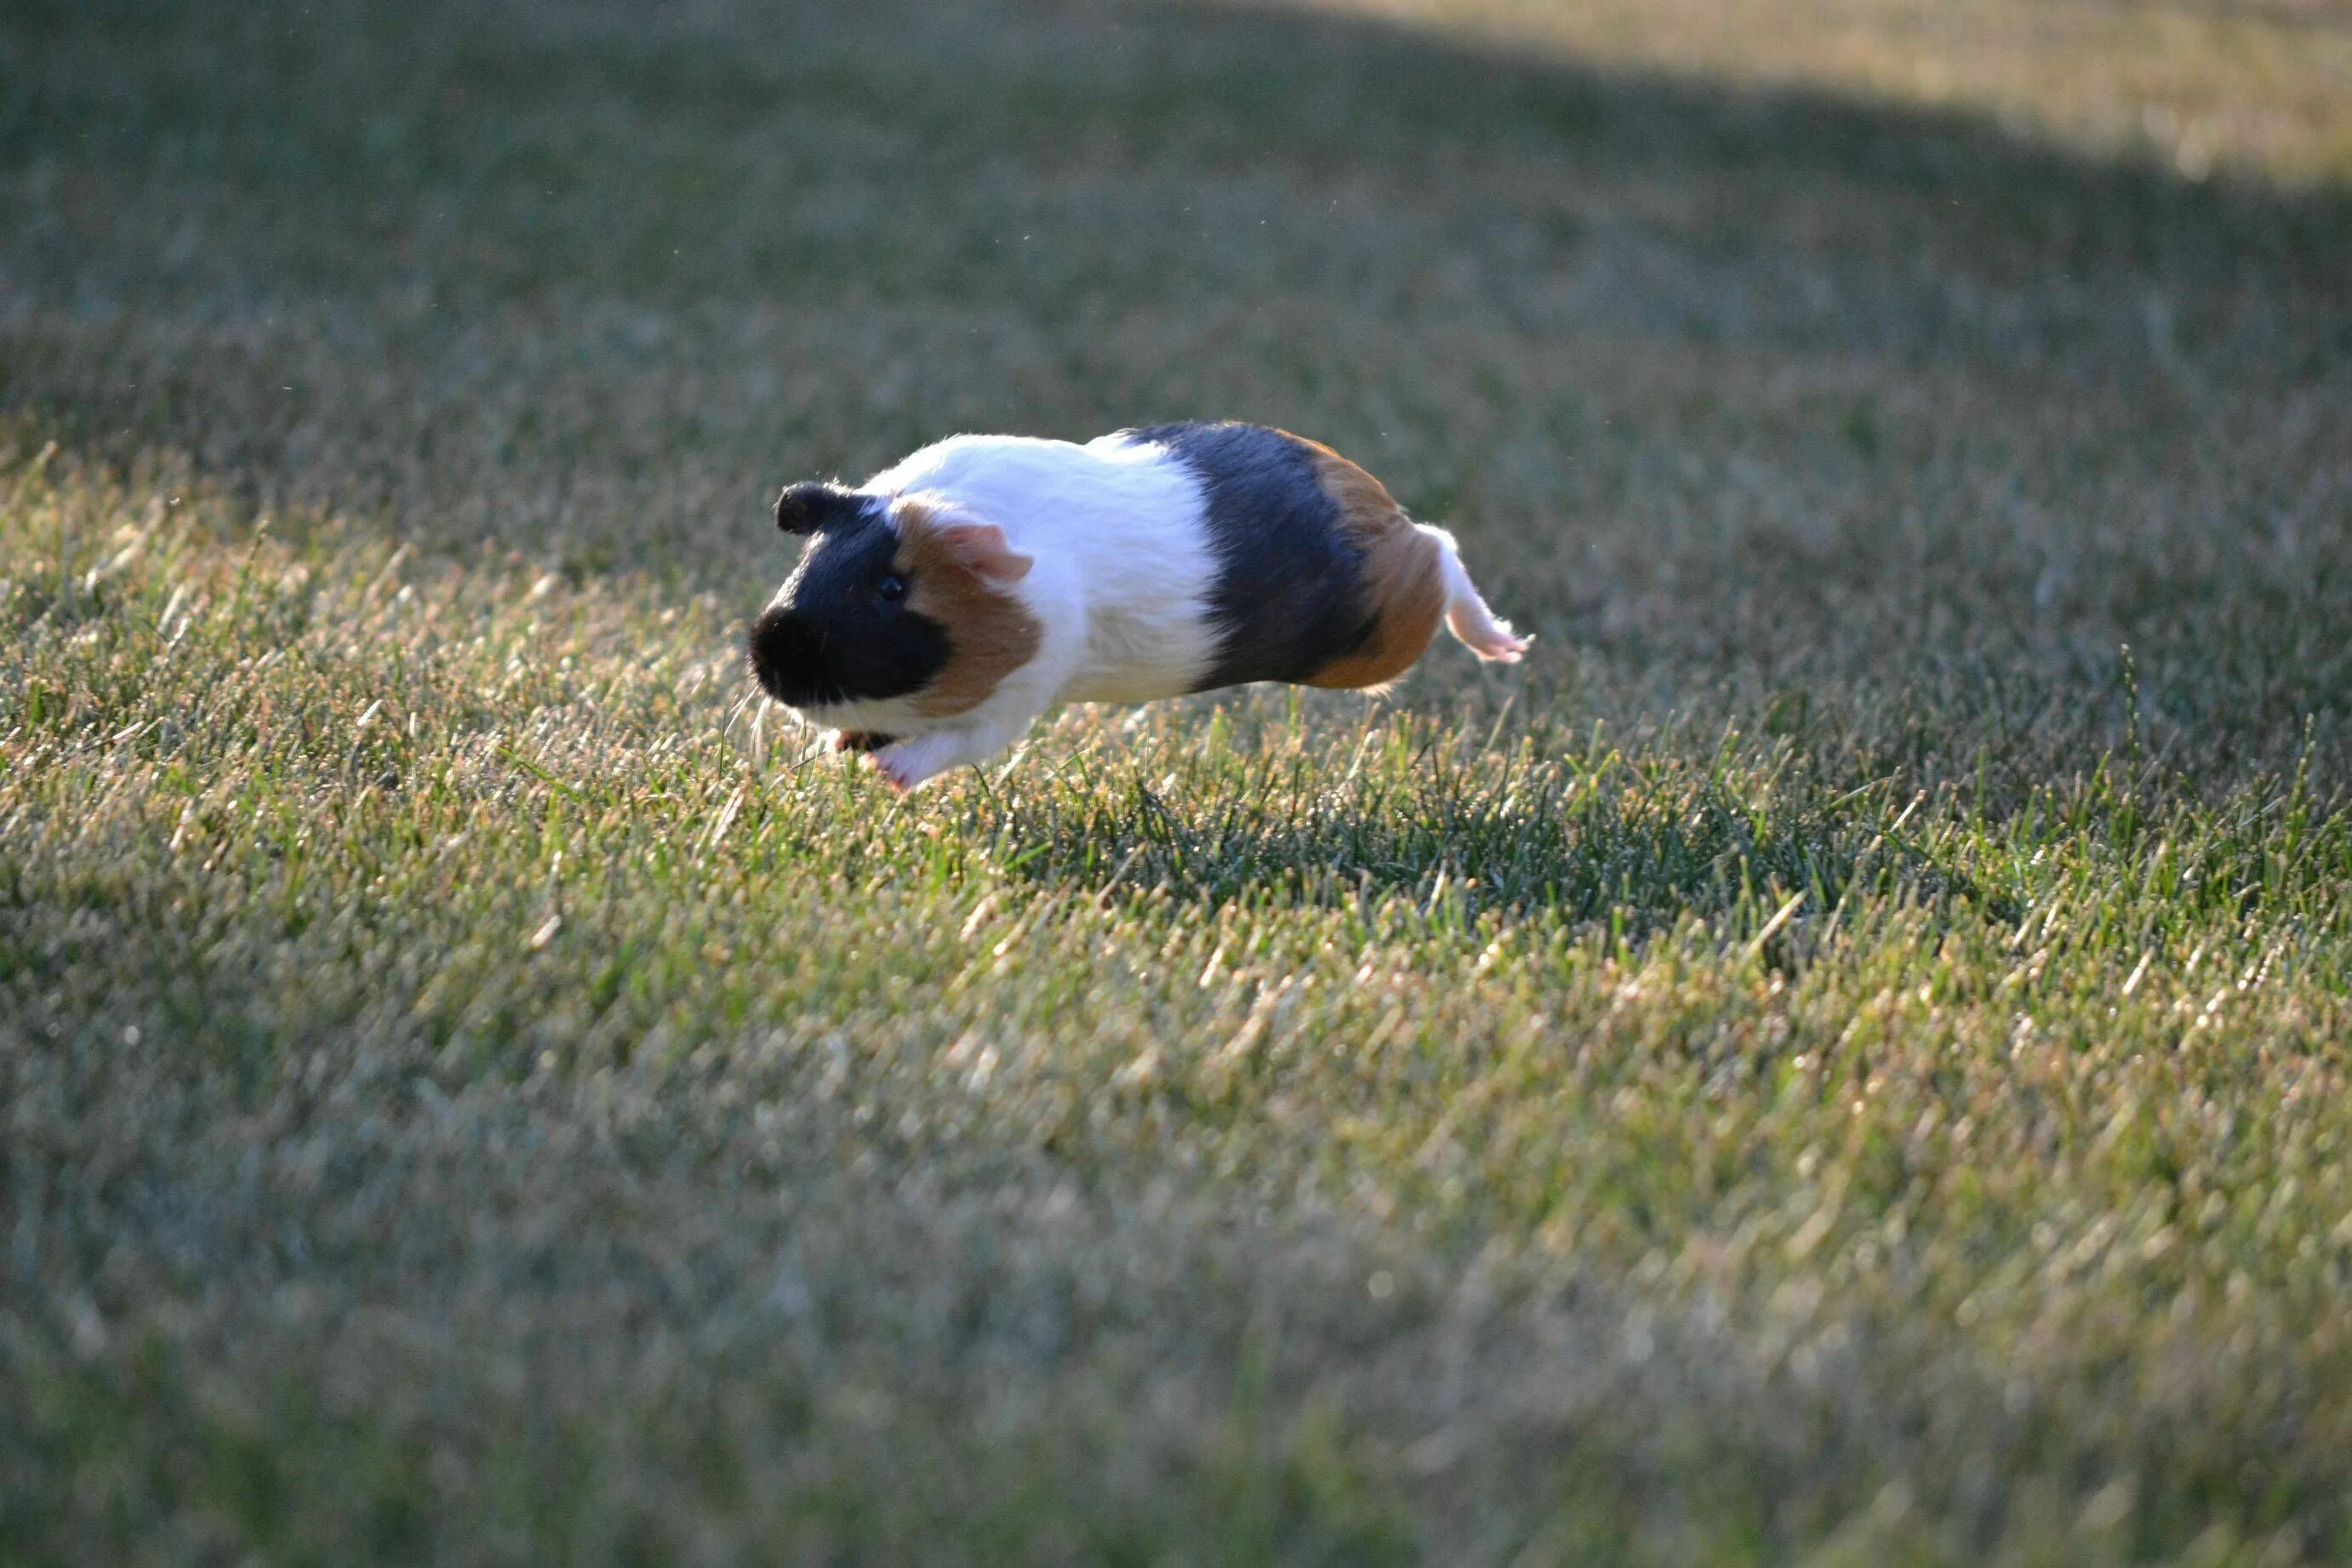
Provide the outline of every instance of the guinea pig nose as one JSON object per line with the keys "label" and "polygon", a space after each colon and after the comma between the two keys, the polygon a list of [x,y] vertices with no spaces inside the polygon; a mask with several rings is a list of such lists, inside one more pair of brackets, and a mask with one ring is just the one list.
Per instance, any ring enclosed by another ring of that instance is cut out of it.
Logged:
{"label": "guinea pig nose", "polygon": [[805,709],[842,701],[843,695],[819,626],[803,614],[780,605],[764,612],[754,623],[746,643],[753,675],[772,698],[788,706]]}
{"label": "guinea pig nose", "polygon": [[761,682],[782,699],[788,691],[801,687],[814,671],[819,653],[817,638],[803,619],[784,606],[774,606],[762,612],[752,625],[747,643],[753,669]]}

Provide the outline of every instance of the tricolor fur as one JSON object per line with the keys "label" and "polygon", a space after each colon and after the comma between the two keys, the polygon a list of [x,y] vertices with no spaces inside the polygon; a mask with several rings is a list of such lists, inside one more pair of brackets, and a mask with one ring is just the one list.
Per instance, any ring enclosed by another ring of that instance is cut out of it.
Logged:
{"label": "tricolor fur", "polygon": [[808,482],[787,488],[777,506],[778,525],[812,540],[800,564],[750,632],[751,662],[764,688],[850,747],[873,751],[891,780],[906,788],[1009,747],[1039,716],[1066,702],[1142,701],[1259,681],[1376,689],[1400,677],[1430,644],[1440,619],[1481,658],[1515,663],[1527,644],[1486,608],[1444,531],[1412,522],[1378,480],[1327,446],[1253,424],[1187,423],[1126,430],[1084,444],[1023,437],[960,435],[922,449],[855,489]]}

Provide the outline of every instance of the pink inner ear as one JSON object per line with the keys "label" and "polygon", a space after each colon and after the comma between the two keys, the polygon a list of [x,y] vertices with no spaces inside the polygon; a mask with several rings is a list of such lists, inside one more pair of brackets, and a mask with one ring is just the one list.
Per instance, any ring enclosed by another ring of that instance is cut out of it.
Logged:
{"label": "pink inner ear", "polygon": [[958,559],[985,579],[1010,583],[1025,576],[1034,565],[1034,558],[1013,551],[1001,527],[993,524],[951,524],[941,530],[942,542]]}

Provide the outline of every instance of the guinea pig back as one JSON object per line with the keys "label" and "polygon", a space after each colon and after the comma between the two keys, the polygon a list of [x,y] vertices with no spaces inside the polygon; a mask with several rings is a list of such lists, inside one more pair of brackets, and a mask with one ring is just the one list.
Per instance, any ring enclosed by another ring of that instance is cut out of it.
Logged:
{"label": "guinea pig back", "polygon": [[1069,703],[1148,701],[1262,681],[1376,690],[1401,676],[1429,646],[1441,622],[1482,659],[1514,662],[1527,644],[1486,606],[1446,532],[1412,520],[1380,481],[1328,447],[1267,426],[1192,421],[1127,429],[1083,444],[1021,436],[960,434],[920,449],[854,490],[815,481],[789,486],[778,502],[779,527],[810,539],[800,563],[751,632],[751,661],[762,686],[905,788],[1002,751],[1053,708]]}

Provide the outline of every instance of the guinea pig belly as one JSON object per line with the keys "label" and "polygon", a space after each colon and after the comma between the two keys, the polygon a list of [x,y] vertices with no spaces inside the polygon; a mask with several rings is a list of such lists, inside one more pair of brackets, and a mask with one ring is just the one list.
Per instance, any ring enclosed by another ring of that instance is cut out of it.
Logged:
{"label": "guinea pig belly", "polygon": [[1062,701],[1083,703],[1139,703],[1185,695],[1198,689],[1199,677],[1214,654],[1214,634],[1203,598],[1194,591],[1156,602],[1147,601],[1090,604],[1084,654],[1062,690]]}

